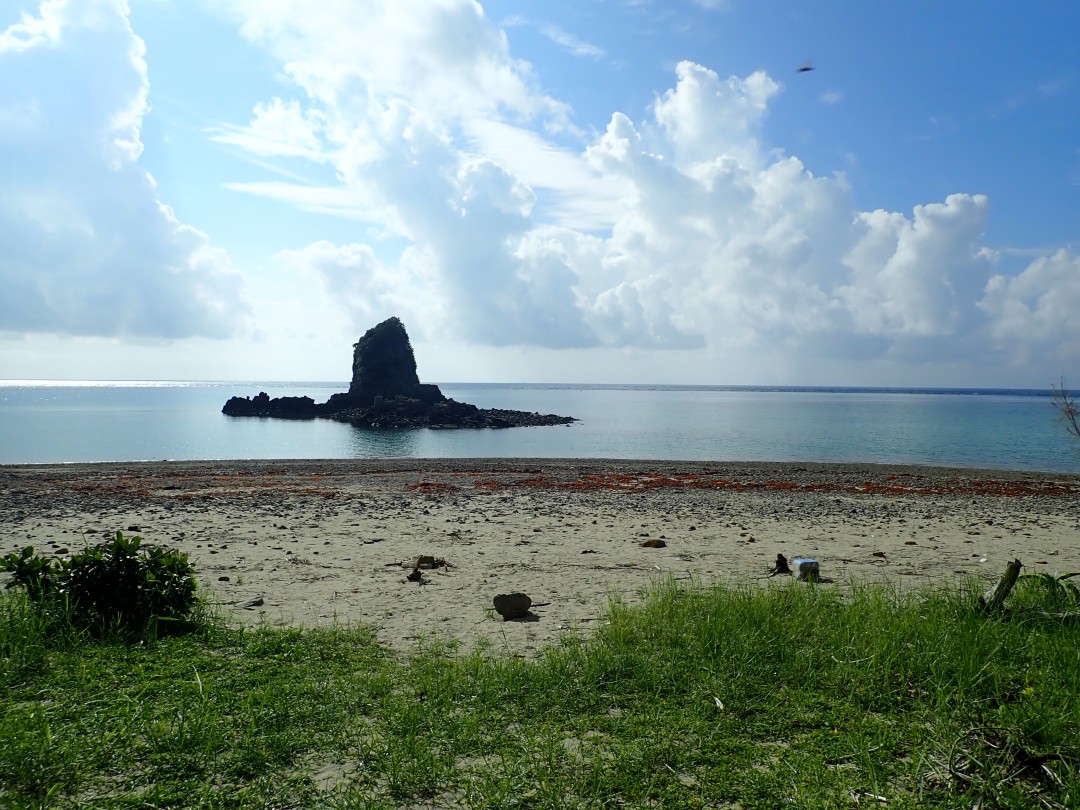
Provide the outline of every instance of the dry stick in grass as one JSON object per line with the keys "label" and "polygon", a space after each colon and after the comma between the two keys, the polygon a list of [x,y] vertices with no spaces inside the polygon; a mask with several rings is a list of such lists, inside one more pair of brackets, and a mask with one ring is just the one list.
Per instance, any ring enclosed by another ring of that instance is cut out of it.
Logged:
{"label": "dry stick in grass", "polygon": [[775,565],[769,574],[770,577],[783,574],[789,575],[793,573],[789,566],[787,558],[782,553],[778,553]]}
{"label": "dry stick in grass", "polygon": [[[1001,610],[1007,597],[1017,582],[1022,565],[1019,560],[1013,560],[1007,567],[1005,574],[989,589],[980,598],[980,610],[987,613]],[[1067,611],[1057,612],[1039,611],[1038,615],[1063,621],[1071,621],[1080,620],[1080,611]]]}
{"label": "dry stick in grass", "polygon": [[1000,611],[1005,601],[1018,579],[1022,565],[1021,561],[1017,559],[1009,563],[1005,572],[992,588],[988,589],[980,598],[980,607],[983,612],[993,612]]}

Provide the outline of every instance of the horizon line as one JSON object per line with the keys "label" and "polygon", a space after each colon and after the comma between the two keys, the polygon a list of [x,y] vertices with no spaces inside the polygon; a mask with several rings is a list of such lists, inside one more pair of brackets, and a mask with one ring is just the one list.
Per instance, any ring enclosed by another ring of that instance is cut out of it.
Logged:
{"label": "horizon line", "polygon": [[[512,382],[470,381],[438,381],[435,385],[450,386],[496,386],[626,388],[649,389],[667,388],[674,389],[710,389],[733,390],[888,392],[896,393],[915,392],[1028,392],[1052,395],[1057,387],[1036,388],[1021,386],[958,386],[916,385],[902,386],[846,384],[728,383],[668,383],[588,382],[516,381]],[[120,379],[19,378],[15,379],[0,379],[0,387],[161,387],[191,385],[256,385],[298,387],[308,385],[321,387],[340,386],[347,388],[350,382],[343,380],[204,379],[154,379],[140,378]]]}

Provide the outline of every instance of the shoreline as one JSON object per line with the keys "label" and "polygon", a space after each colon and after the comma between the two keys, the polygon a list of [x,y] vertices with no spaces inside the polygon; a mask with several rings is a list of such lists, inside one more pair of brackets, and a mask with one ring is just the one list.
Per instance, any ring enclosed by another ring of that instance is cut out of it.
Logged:
{"label": "shoreline", "polygon": [[937,477],[1062,479],[1080,483],[1080,472],[918,463],[786,460],[782,461],[551,457],[430,457],[396,456],[397,457],[326,458],[161,459],[113,461],[4,462],[0,462],[0,478],[21,471],[68,470],[74,468],[117,470],[168,467],[174,469],[232,467],[240,469],[266,467],[293,467],[302,468],[325,467],[350,468],[356,472],[407,472],[411,470],[453,471],[463,469],[501,469],[521,467],[547,467],[558,469],[685,469],[722,474],[726,471],[752,474],[814,471],[819,474],[846,475],[859,472],[871,476],[899,471]]}
{"label": "shoreline", "polygon": [[[766,579],[777,554],[817,558],[826,587],[880,580],[901,586],[969,577],[990,581],[1015,557],[1031,572],[1065,573],[1080,570],[1080,475],[905,465],[769,462],[699,462],[591,459],[400,458],[0,465],[0,555],[32,544],[38,552],[62,554],[120,531],[187,552],[212,603],[247,625],[366,623],[392,649],[409,650],[424,635],[458,641],[467,649],[480,640],[515,654],[530,654],[567,632],[586,633],[601,622],[611,596],[634,603],[644,589],[670,576],[684,583],[790,582],[789,578]],[[491,608],[494,594],[525,591],[536,605],[526,620],[504,622]],[[448,563],[423,572],[420,584],[405,579],[420,554]]]}

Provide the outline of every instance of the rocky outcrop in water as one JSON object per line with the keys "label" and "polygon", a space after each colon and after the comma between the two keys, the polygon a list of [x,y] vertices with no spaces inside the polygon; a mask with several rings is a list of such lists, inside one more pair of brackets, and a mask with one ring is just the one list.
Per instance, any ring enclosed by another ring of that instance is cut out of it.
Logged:
{"label": "rocky outcrop in water", "polygon": [[420,383],[413,351],[404,326],[398,318],[392,317],[369,330],[354,346],[351,383],[348,392],[332,395],[327,402],[319,404],[309,397],[289,397],[271,398],[263,392],[254,397],[231,397],[222,409],[226,415],[297,419],[324,417],[344,421],[366,428],[499,428],[569,424],[576,420],[571,417],[498,409],[483,409],[445,397],[437,385]]}
{"label": "rocky outcrop in water", "polygon": [[223,408],[223,413],[232,416],[253,416],[298,419],[309,419],[319,415],[317,410],[319,407],[311,397],[291,397],[271,398],[264,391],[253,397],[231,397]]}

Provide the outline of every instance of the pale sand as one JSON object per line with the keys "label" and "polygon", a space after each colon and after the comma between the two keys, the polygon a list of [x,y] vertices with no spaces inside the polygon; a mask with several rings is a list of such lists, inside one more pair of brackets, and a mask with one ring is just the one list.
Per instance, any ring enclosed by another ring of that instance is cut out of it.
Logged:
{"label": "pale sand", "polygon": [[[700,585],[721,581],[807,587],[786,577],[766,578],[778,554],[817,558],[827,588],[878,579],[903,585],[971,576],[991,582],[1017,557],[1029,572],[1063,573],[1080,570],[1080,477],[941,468],[856,465],[650,462],[644,461],[407,459],[367,461],[184,462],[0,467],[0,555],[28,546],[59,555],[98,541],[118,530],[187,551],[211,600],[245,623],[317,625],[360,622],[377,629],[380,640],[399,651],[413,649],[422,635],[458,640],[468,648],[481,639],[515,654],[528,654],[568,632],[587,633],[602,622],[611,596],[634,603],[645,588],[668,577]],[[494,594],[523,590],[537,603],[527,620],[505,622],[491,609]],[[423,583],[408,582],[403,563],[423,554],[445,559],[450,566],[423,572]],[[664,539],[665,548],[641,548],[646,539]],[[253,598],[263,600],[258,607],[238,607]]]}

